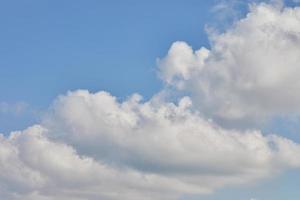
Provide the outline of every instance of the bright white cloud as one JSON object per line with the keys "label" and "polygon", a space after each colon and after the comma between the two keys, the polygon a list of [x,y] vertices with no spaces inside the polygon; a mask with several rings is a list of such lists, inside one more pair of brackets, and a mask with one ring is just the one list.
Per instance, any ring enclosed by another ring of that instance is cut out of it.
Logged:
{"label": "bright white cloud", "polygon": [[134,95],[124,102],[119,102],[107,92],[100,92],[92,94],[87,91],[76,91],[64,96],[59,97],[43,123],[21,132],[14,132],[7,138],[2,136],[0,142],[0,183],[1,187],[0,194],[9,199],[81,199],[159,199],[177,199],[184,194],[201,194],[211,192],[215,189],[227,185],[248,183],[277,173],[285,169],[300,167],[300,161],[298,157],[300,150],[300,146],[290,140],[273,135],[263,136],[260,131],[251,130],[242,132],[233,130],[226,130],[211,122],[204,120],[198,113],[191,110],[191,100],[187,97],[182,98],[177,105],[172,103],[164,102],[158,98],[142,103],[139,95]]}
{"label": "bright white cloud", "polygon": [[260,4],[256,5],[252,5],[250,13],[246,17],[237,22],[223,34],[210,33],[210,36],[212,45],[210,50],[203,48],[193,52],[190,46],[183,42],[175,42],[171,47],[166,57],[160,61],[161,76],[167,84],[175,86],[180,90],[191,93],[192,99],[199,109],[208,116],[220,121],[233,122],[235,125],[238,120],[251,121],[260,121],[266,117],[283,114],[296,113],[300,112],[298,104],[300,100],[299,92],[300,88],[299,70],[300,56],[300,8],[286,8],[282,9],[268,4]]}
{"label": "bright white cloud", "polygon": [[136,171],[129,168],[127,169],[114,168],[100,161],[96,161],[91,157],[83,156],[77,154],[74,148],[63,143],[56,142],[52,141],[45,137],[47,130],[40,126],[34,126],[22,132],[15,132],[11,134],[9,138],[2,137],[0,143],[0,189],[0,197],[15,200],[24,199],[52,199],[76,199],[80,200],[87,199],[135,199],[133,200],[143,199],[147,200],[152,198],[159,199],[173,199],[181,192],[205,192],[204,188],[199,188],[191,184],[182,182],[171,177],[164,177],[153,174],[147,174]]}
{"label": "bright white cloud", "polygon": [[[58,97],[41,123],[22,131],[12,133],[8,136],[0,135],[0,197],[12,200],[87,200],[101,199],[108,200],[175,200],[186,194],[202,194],[212,192],[216,189],[227,185],[244,184],[262,179],[292,168],[300,168],[300,145],[286,138],[275,135],[264,135],[258,130],[249,130],[227,129],[219,125],[215,121],[235,122],[235,128],[239,125],[236,120],[259,120],[265,117],[284,113],[299,112],[297,105],[300,95],[296,92],[300,89],[299,72],[300,10],[289,8],[284,9],[265,4],[253,5],[250,13],[223,34],[210,34],[212,46],[210,50],[205,48],[195,51],[184,42],[177,42],[173,44],[165,58],[159,61],[161,76],[174,93],[182,92],[191,96],[179,98],[175,103],[166,101],[159,94],[144,103],[140,95],[136,94],[121,102],[107,92],[90,93],[84,90],[75,91]],[[215,120],[207,120],[208,116]]]}

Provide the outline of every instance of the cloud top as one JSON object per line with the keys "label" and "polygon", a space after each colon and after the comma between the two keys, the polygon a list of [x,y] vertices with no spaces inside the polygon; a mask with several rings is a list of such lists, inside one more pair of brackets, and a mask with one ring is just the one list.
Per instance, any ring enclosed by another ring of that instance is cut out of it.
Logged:
{"label": "cloud top", "polygon": [[210,33],[211,45],[210,49],[202,48],[193,52],[191,47],[184,42],[175,42],[171,47],[166,57],[160,60],[160,70],[162,79],[169,85],[176,87],[180,91],[188,91],[191,95],[193,101],[201,111],[208,116],[220,121],[225,121],[228,123],[235,124],[240,121],[248,121],[257,122],[270,117],[284,114],[299,113],[299,108],[298,103],[300,99],[299,91],[300,87],[299,77],[300,49],[300,12],[299,8],[280,8],[267,4],[262,3],[257,5],[252,5],[250,11],[246,17],[237,22],[230,28],[223,33],[219,34],[213,32]]}

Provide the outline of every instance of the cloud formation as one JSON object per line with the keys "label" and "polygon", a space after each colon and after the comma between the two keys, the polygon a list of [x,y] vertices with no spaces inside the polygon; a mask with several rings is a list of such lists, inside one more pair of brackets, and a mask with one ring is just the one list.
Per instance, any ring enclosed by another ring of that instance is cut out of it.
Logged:
{"label": "cloud formation", "polygon": [[281,8],[267,4],[262,3],[258,5],[252,5],[250,11],[247,16],[236,23],[222,34],[210,32],[211,49],[202,48],[199,50],[193,51],[191,47],[184,42],[175,42],[171,47],[166,57],[160,60],[160,66],[161,76],[168,85],[174,86],[179,90],[190,93],[193,101],[201,111],[211,118],[233,124],[237,124],[237,121],[257,122],[269,117],[285,114],[296,113],[300,112],[298,104],[300,100],[299,92],[300,88],[299,74],[300,52],[300,10],[298,7],[294,8]]}
{"label": "cloud formation", "polygon": [[300,167],[300,161],[297,156],[300,152],[300,145],[292,141],[275,135],[263,136],[260,131],[244,131],[226,130],[211,122],[205,120],[196,112],[190,110],[191,102],[188,97],[182,98],[177,104],[164,102],[154,98],[149,101],[142,103],[139,95],[134,95],[124,102],[119,102],[107,92],[100,92],[93,94],[87,91],[79,90],[60,97],[55,102],[52,110],[41,125],[37,125],[20,132],[14,132],[7,138],[1,135],[0,146],[0,196],[13,200],[26,199],[110,199],[114,200],[125,199],[177,199],[184,194],[200,194],[211,193],[214,189],[227,185],[247,183],[261,179],[277,173],[285,169]]}
{"label": "cloud formation", "polygon": [[134,94],[122,102],[107,92],[91,93],[85,90],[74,91],[58,97],[41,122],[22,131],[13,132],[8,136],[0,135],[0,197],[12,200],[92,200],[96,199],[113,200],[175,200],[186,194],[205,194],[227,185],[244,184],[259,180],[292,168],[300,168],[300,144],[278,135],[264,135],[260,130],[248,129],[242,130],[225,128],[215,122],[223,120],[238,127],[243,120],[259,120],[266,117],[286,113],[299,112],[297,106],[300,96],[296,93],[300,89],[299,74],[299,53],[300,10],[296,8],[280,8],[265,4],[252,5],[250,13],[222,34],[210,33],[212,44],[211,49],[204,48],[194,51],[184,42],[175,42],[171,47],[166,57],[160,60],[160,75],[174,93],[185,93],[189,95],[172,102],[166,100],[159,94],[145,102],[140,95]]}

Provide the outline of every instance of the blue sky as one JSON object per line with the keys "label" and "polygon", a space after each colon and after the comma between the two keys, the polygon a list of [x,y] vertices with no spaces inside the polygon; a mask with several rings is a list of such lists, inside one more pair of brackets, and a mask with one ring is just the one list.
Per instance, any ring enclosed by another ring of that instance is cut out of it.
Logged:
{"label": "blue sky", "polygon": [[[133,93],[140,93],[146,101],[162,90],[165,84],[159,77],[157,59],[165,57],[173,42],[178,41],[185,41],[194,49],[198,49],[203,46],[209,49],[210,44],[205,27],[210,26],[223,31],[233,21],[246,16],[247,10],[247,3],[236,3],[234,9],[238,16],[233,16],[220,10],[214,11],[215,6],[221,3],[229,3],[235,1],[216,1],[183,0],[145,1],[132,0],[124,1],[110,0],[69,1],[71,0],[52,1],[44,0],[40,1],[34,0],[20,1],[12,0],[10,1],[0,1],[0,23],[1,27],[0,36],[0,92],[0,132],[8,135],[10,131],[21,130],[39,122],[56,97],[78,89],[86,89],[92,92],[104,90],[109,92],[121,101],[125,99]],[[298,187],[300,179],[299,170],[289,170],[254,183],[222,187],[210,195],[184,195],[183,200],[249,200],[253,199],[258,200],[296,200],[300,195]],[[285,118],[279,117],[271,120],[268,125],[262,128],[266,132],[276,132],[299,143],[299,121],[289,122]],[[286,1],[285,6],[297,6],[291,1]],[[16,105],[21,107],[21,111],[16,110]]]}
{"label": "blue sky", "polygon": [[[186,3],[182,1],[147,2],[135,1],[122,2],[118,1],[91,1],[87,2],[77,1],[71,4],[70,1],[33,1],[19,2],[12,1],[1,3],[1,22],[3,31],[1,33],[2,43],[1,52],[2,56],[1,63],[3,71],[1,75],[1,91],[6,92],[3,96],[3,101],[15,101],[22,100],[33,104],[46,105],[50,103],[55,96],[68,90],[83,88],[94,90],[106,89],[119,96],[125,96],[137,91],[149,97],[160,88],[160,84],[155,75],[156,58],[164,55],[173,41],[180,40],[186,40],[192,43],[196,48],[207,44],[207,38],[203,28],[209,19],[209,10],[213,3],[208,1],[201,3],[194,1]],[[44,91],[40,91],[40,83],[46,87]]]}
{"label": "blue sky", "polygon": [[[121,98],[137,92],[148,98],[161,89],[162,82],[157,78],[156,69],[156,59],[163,56],[174,41],[183,40],[190,42],[196,48],[209,44],[203,27],[210,21],[212,16],[210,10],[214,3],[213,1],[162,1],[153,1],[149,2],[143,1],[90,1],[86,2],[80,1],[33,1],[2,1],[0,6],[1,40],[1,58],[0,62],[1,70],[0,79],[1,101],[10,103],[25,102],[35,109],[47,108],[56,96],[69,90],[86,89],[93,91],[106,90]],[[17,119],[11,124],[1,117],[1,123],[8,124],[0,127],[0,131],[5,132],[26,127],[31,121],[25,124],[22,120]]]}

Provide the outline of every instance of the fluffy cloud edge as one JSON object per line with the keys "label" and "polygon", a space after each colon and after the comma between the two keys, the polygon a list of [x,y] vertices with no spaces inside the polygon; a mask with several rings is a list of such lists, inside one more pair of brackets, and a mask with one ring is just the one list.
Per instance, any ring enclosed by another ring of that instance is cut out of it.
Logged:
{"label": "fluffy cloud edge", "polygon": [[191,110],[192,102],[188,97],[182,98],[177,104],[163,101],[158,97],[142,103],[140,95],[134,95],[120,103],[115,97],[106,92],[90,93],[84,90],[78,90],[59,97],[55,102],[52,109],[42,123],[21,131],[11,133],[9,137],[1,136],[0,144],[0,195],[10,199],[76,199],[110,199],[114,200],[125,199],[176,199],[185,194],[204,194],[213,192],[215,189],[229,185],[244,184],[266,178],[290,168],[300,168],[300,160],[296,158],[300,151],[300,145],[288,139],[274,135],[264,136],[260,131],[254,130],[241,131],[225,129],[210,121],[203,119],[198,112]]}
{"label": "fluffy cloud edge", "polygon": [[210,49],[203,47],[195,51],[185,42],[179,41],[172,44],[167,55],[158,61],[160,76],[167,85],[172,87],[172,93],[178,93],[182,92],[190,94],[196,109],[200,110],[206,117],[211,118],[224,126],[236,128],[238,123],[244,127],[252,127],[267,121],[273,117],[291,114],[300,114],[298,103],[300,99],[299,93],[300,85],[299,81],[300,27],[300,7],[282,7],[264,3],[250,5],[250,11],[246,17],[238,21],[222,33],[208,32],[211,43]]}

